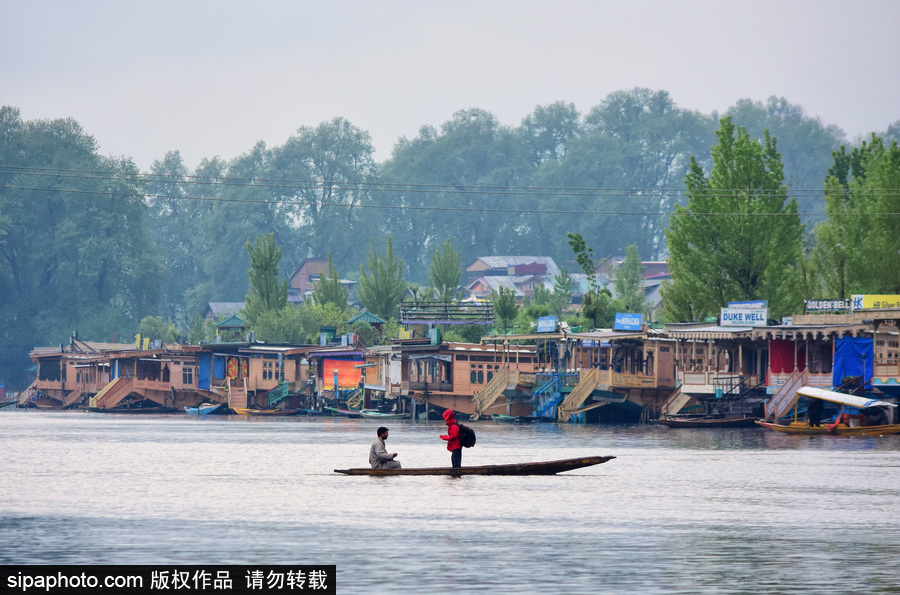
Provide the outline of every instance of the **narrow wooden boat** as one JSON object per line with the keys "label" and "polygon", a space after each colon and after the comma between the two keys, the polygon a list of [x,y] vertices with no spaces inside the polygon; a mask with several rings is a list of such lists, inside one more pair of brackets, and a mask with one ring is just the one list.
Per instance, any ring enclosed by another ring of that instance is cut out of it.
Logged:
{"label": "narrow wooden boat", "polygon": [[297,414],[301,409],[263,409],[241,408],[235,408],[234,410],[238,415],[257,416],[288,416]]}
{"label": "narrow wooden boat", "polygon": [[592,456],[551,461],[493,465],[471,466],[458,468],[446,467],[395,469],[376,469],[368,468],[334,469],[336,473],[348,475],[387,476],[402,475],[448,475],[452,476],[469,475],[552,475],[563,472],[604,463],[616,457],[612,456]]}
{"label": "narrow wooden boat", "polygon": [[685,417],[667,416],[659,419],[651,420],[655,423],[675,428],[726,428],[749,427],[755,427],[757,418],[753,417],[735,418]]}
{"label": "narrow wooden boat", "polygon": [[174,408],[161,406],[155,407],[135,407],[129,408],[125,407],[119,408],[108,408],[88,407],[87,410],[96,413],[123,414],[161,414],[178,413],[178,410]]}
{"label": "narrow wooden boat", "polygon": [[3,408],[9,406],[15,405],[17,401],[15,400],[3,400],[5,401],[0,401],[0,408]]}
{"label": "narrow wooden boat", "polygon": [[389,413],[376,410],[366,410],[364,409],[358,412],[362,418],[388,420],[403,420],[411,418],[409,413]]}
{"label": "narrow wooden boat", "polygon": [[360,411],[354,410],[343,409],[331,407],[324,407],[324,410],[335,416],[354,418],[358,418],[361,417]]}
{"label": "narrow wooden boat", "polygon": [[760,426],[784,433],[804,435],[843,435],[874,436],[894,434],[900,433],[900,424],[895,424],[871,426],[862,426],[852,427],[841,423],[833,428],[824,422],[819,427],[810,427],[807,422],[794,422],[788,425],[762,421],[755,422]]}
{"label": "narrow wooden boat", "polygon": [[501,414],[492,414],[490,419],[496,423],[517,423],[518,419],[514,416],[512,416]]}

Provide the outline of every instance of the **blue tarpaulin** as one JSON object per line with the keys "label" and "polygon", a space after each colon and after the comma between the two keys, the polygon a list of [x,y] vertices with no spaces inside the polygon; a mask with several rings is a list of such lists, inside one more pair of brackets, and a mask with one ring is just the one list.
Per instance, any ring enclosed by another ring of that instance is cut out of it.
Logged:
{"label": "blue tarpaulin", "polygon": [[842,337],[837,340],[834,359],[833,380],[833,386],[841,386],[845,377],[863,377],[867,388],[871,388],[871,380],[874,375],[874,341],[870,338],[864,338]]}
{"label": "blue tarpaulin", "polygon": [[209,390],[211,383],[211,355],[203,354],[198,359],[199,363],[198,380],[198,388]]}

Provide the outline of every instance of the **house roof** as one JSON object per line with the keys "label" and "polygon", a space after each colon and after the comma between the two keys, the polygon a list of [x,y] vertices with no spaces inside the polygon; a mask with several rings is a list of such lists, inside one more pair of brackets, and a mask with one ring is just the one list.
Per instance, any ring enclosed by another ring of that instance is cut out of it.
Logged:
{"label": "house roof", "polygon": [[223,316],[230,316],[236,314],[245,307],[245,302],[208,302],[207,307],[204,313],[205,318],[210,317],[217,319]]}
{"label": "house roof", "polygon": [[385,324],[386,321],[375,315],[371,313],[365,310],[359,314],[348,321],[348,324],[352,325],[353,324],[360,321],[369,323],[370,324]]}
{"label": "house roof", "polygon": [[476,263],[481,262],[491,269],[506,268],[516,265],[524,265],[534,263],[538,263],[545,264],[547,268],[547,274],[553,276],[558,275],[560,271],[552,257],[546,256],[487,256],[485,257],[480,257],[471,265],[466,270],[471,270]]}
{"label": "house roof", "polygon": [[228,327],[235,328],[239,327],[243,328],[245,324],[243,320],[240,316],[235,314],[230,316],[221,322],[217,323],[215,326],[218,328],[224,328]]}

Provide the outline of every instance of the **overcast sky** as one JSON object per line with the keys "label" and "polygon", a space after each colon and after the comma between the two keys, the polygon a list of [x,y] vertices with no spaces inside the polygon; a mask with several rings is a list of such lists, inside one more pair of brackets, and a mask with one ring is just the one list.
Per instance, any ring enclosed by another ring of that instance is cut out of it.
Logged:
{"label": "overcast sky", "polygon": [[386,160],[399,137],[415,137],[423,124],[441,126],[458,110],[478,107],[494,113],[503,124],[516,125],[537,106],[560,100],[573,103],[584,114],[612,92],[640,87],[668,91],[678,106],[703,112],[724,111],[741,98],[763,101],[775,94],[803,107],[808,115],[842,128],[851,140],[900,120],[900,3],[895,0],[668,0],[630,1],[502,0],[310,2],[292,1],[79,1],[0,0],[0,104],[19,107],[24,120],[73,117],[98,141],[102,155],[131,156],[144,172],[168,150],[178,150],[192,169],[204,157],[234,158],[260,141],[279,146],[301,126],[314,126],[340,115],[371,134],[378,161]]}

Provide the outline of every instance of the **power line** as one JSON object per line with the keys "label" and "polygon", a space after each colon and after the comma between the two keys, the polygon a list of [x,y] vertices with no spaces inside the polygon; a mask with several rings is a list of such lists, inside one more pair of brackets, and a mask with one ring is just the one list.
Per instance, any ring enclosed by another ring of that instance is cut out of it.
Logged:
{"label": "power line", "polygon": [[[276,206],[324,206],[357,209],[378,209],[404,211],[427,211],[558,215],[671,216],[675,211],[633,211],[581,209],[573,210],[563,210],[556,208],[550,210],[451,206],[445,207],[437,206],[352,204],[334,203],[326,205],[311,201],[291,199],[266,200],[216,197],[178,196],[170,195],[148,195],[135,193],[74,189],[29,187],[0,184],[0,189],[22,190],[66,194],[75,194],[146,199],[144,198],[254,204]],[[791,212],[771,213],[708,212],[694,212],[688,210],[688,215],[716,217],[769,217],[792,216]],[[900,212],[886,212],[870,213],[844,213],[840,215],[861,216],[899,216]],[[825,213],[799,212],[798,216],[825,217]]]}
{"label": "power line", "polygon": [[[169,175],[55,168],[44,168],[21,166],[0,166],[0,174],[36,176],[49,176],[66,178],[153,183],[171,183],[187,185],[249,187],[267,189],[316,190],[353,190],[369,192],[404,192],[451,194],[495,194],[505,196],[557,197],[595,197],[636,199],[643,198],[653,199],[691,196],[691,191],[684,188],[607,188],[583,187],[505,186],[461,184],[418,184],[393,182],[331,181],[296,179],[279,180],[272,178],[211,177],[195,175],[173,176]],[[823,198],[829,193],[822,189],[781,189],[714,190],[706,189],[696,193],[724,198],[746,198],[749,195],[783,194],[797,198]],[[900,196],[900,189],[879,189],[856,193],[857,196]]]}

